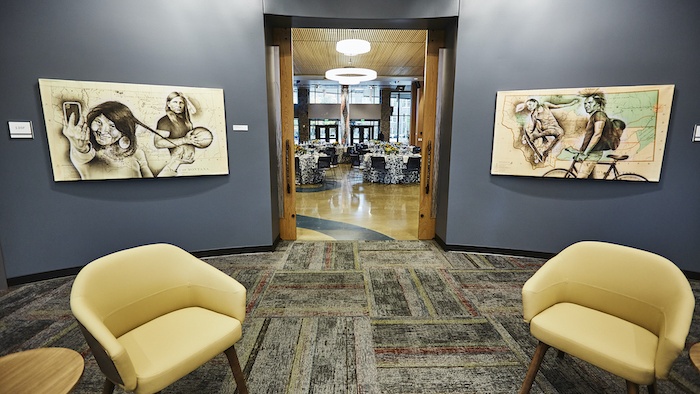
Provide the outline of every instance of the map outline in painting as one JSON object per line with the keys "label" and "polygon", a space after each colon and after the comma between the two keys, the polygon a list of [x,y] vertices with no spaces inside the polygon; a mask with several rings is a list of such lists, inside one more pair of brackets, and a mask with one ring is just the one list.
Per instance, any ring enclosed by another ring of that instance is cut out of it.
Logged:
{"label": "map outline in painting", "polygon": [[576,178],[659,182],[668,129],[674,89],[674,85],[641,85],[634,86],[600,87],[502,91],[497,92],[491,170],[491,175]]}

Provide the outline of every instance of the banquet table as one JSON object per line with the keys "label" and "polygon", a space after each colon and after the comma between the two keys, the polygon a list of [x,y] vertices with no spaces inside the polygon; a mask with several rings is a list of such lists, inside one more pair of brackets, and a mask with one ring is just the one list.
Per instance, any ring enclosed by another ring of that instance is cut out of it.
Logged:
{"label": "banquet table", "polygon": [[[368,182],[375,183],[395,184],[402,183],[419,182],[419,175],[416,173],[408,175],[403,173],[409,158],[414,157],[421,157],[421,154],[378,154],[366,153],[363,158],[363,180]],[[387,171],[383,173],[372,168],[371,161],[371,156],[380,156],[385,158],[386,167]]]}
{"label": "banquet table", "polygon": [[323,182],[324,176],[325,174],[323,170],[319,171],[317,167],[318,159],[319,157],[328,155],[320,153],[305,153],[307,154],[297,155],[295,157],[299,158],[299,170],[296,181],[297,184],[317,184]]}

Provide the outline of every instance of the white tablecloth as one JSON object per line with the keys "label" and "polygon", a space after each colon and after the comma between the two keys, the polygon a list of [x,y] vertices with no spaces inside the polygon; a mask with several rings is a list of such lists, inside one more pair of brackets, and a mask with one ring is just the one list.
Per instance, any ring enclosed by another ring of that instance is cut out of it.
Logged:
{"label": "white tablecloth", "polygon": [[326,154],[314,153],[308,154],[298,155],[299,163],[300,166],[296,181],[297,184],[315,184],[320,183],[323,181],[325,174],[324,170],[319,171],[317,167],[318,159],[321,156],[327,156]]}
{"label": "white tablecloth", "polygon": [[[402,155],[398,154],[380,155],[368,153],[363,156],[363,180],[368,182],[392,184],[415,182],[419,182],[419,172],[405,173],[406,164],[411,157],[422,157],[418,154],[408,154]],[[385,158],[386,166],[387,171],[383,172],[373,169],[371,165],[371,156],[380,156]]]}

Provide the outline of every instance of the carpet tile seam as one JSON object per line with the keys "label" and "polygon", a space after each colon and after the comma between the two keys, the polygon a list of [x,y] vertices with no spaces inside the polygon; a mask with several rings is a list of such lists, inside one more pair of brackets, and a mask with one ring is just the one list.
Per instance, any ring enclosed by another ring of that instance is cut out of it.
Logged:
{"label": "carpet tile seam", "polygon": [[444,283],[452,290],[451,292],[458,302],[464,306],[473,316],[478,316],[479,313],[476,307],[470,303],[468,299],[464,295],[462,291],[455,278],[448,274],[447,270],[437,270],[441,277]]}
{"label": "carpet tile seam", "polygon": [[[297,380],[293,379],[294,376],[304,377],[301,359],[305,358],[309,358],[313,359],[313,352],[303,352],[302,349],[307,349],[308,342],[303,339],[312,337],[312,333],[316,332],[318,325],[318,319],[303,318],[301,324],[297,346],[295,350],[295,355],[289,375],[289,382],[287,388],[287,392],[302,392],[301,387],[305,387],[306,379],[300,383],[300,388],[295,391]],[[315,349],[315,341],[311,341],[311,347]],[[308,333],[308,337],[304,335]],[[311,376],[309,373],[309,380]]]}
{"label": "carpet tile seam", "polygon": [[511,352],[511,349],[505,345],[495,346],[497,345],[475,344],[468,346],[456,346],[452,345],[448,346],[437,346],[409,347],[405,346],[401,347],[386,345],[381,345],[375,346],[375,353],[386,354],[416,355],[423,354],[438,354],[438,352],[456,354],[461,354],[488,353],[503,352],[501,353]]}
{"label": "carpet tile seam", "polygon": [[425,305],[429,315],[433,317],[437,315],[436,311],[430,300],[428,295],[422,285],[419,278],[416,274],[415,269],[409,267],[409,272],[416,286],[418,293],[421,297]]}
{"label": "carpet tile seam", "polygon": [[419,316],[423,315],[423,311],[428,314],[428,306],[420,294],[415,283],[412,279],[407,269],[395,267],[393,271],[397,279],[398,284],[402,290],[402,294],[412,316]]}
{"label": "carpet tile seam", "polygon": [[375,318],[371,319],[371,324],[376,325],[414,325],[418,324],[423,325],[456,325],[479,324],[485,324],[490,322],[486,317],[476,317],[456,319],[454,318],[448,318],[442,319],[433,317],[428,319],[419,319],[413,318],[397,319],[393,318],[387,319],[377,319]]}
{"label": "carpet tile seam", "polygon": [[[519,362],[490,363],[480,363],[470,362],[472,363],[452,364],[431,364],[429,368],[446,368],[451,369],[480,368],[516,367],[522,366]],[[378,362],[376,367],[381,368],[408,369],[426,368],[425,364],[417,363],[400,364],[394,363],[382,363]]]}
{"label": "carpet tile seam", "polygon": [[258,354],[261,348],[270,325],[271,319],[267,318],[263,320],[263,323],[259,331],[253,346],[251,349],[245,364],[243,367],[243,372],[245,376],[249,376],[250,374]]}

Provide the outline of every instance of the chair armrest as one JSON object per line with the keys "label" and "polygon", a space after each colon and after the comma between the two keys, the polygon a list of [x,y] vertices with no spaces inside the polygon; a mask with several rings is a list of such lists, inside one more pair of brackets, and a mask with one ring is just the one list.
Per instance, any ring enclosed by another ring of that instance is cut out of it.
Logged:
{"label": "chair armrest", "polygon": [[659,340],[655,367],[657,378],[666,379],[671,369],[672,365],[685,346],[686,341],[692,321],[695,307],[695,302],[693,294],[689,284],[683,283],[679,288],[683,287],[688,296],[684,298],[679,298],[676,302],[675,309],[672,314],[666,311],[666,322],[659,335]]}
{"label": "chair armrest", "polygon": [[194,304],[232,317],[243,323],[245,319],[246,311],[246,288],[233,278],[205,262],[198,260],[198,266],[191,272],[191,289],[194,296]]}
{"label": "chair armrest", "polygon": [[562,280],[557,274],[550,264],[545,263],[531,278],[527,280],[522,289],[523,313],[524,320],[529,323],[532,318],[544,310],[560,302],[564,301],[563,296],[566,288],[566,284]]}
{"label": "chair armrest", "polygon": [[[71,307],[73,314],[78,321],[95,358],[99,361],[100,367],[107,376],[116,383],[122,384],[128,390],[135,388],[136,382],[135,371],[131,360],[125,348],[119,343],[117,339],[98,317],[91,313],[87,307],[83,305],[80,297],[72,297],[70,301]],[[109,373],[111,368],[105,365],[104,356],[108,357],[119,376],[115,377],[113,373]],[[96,344],[101,349],[95,349]],[[115,378],[121,380],[116,382]],[[98,343],[92,343],[94,341]]]}

